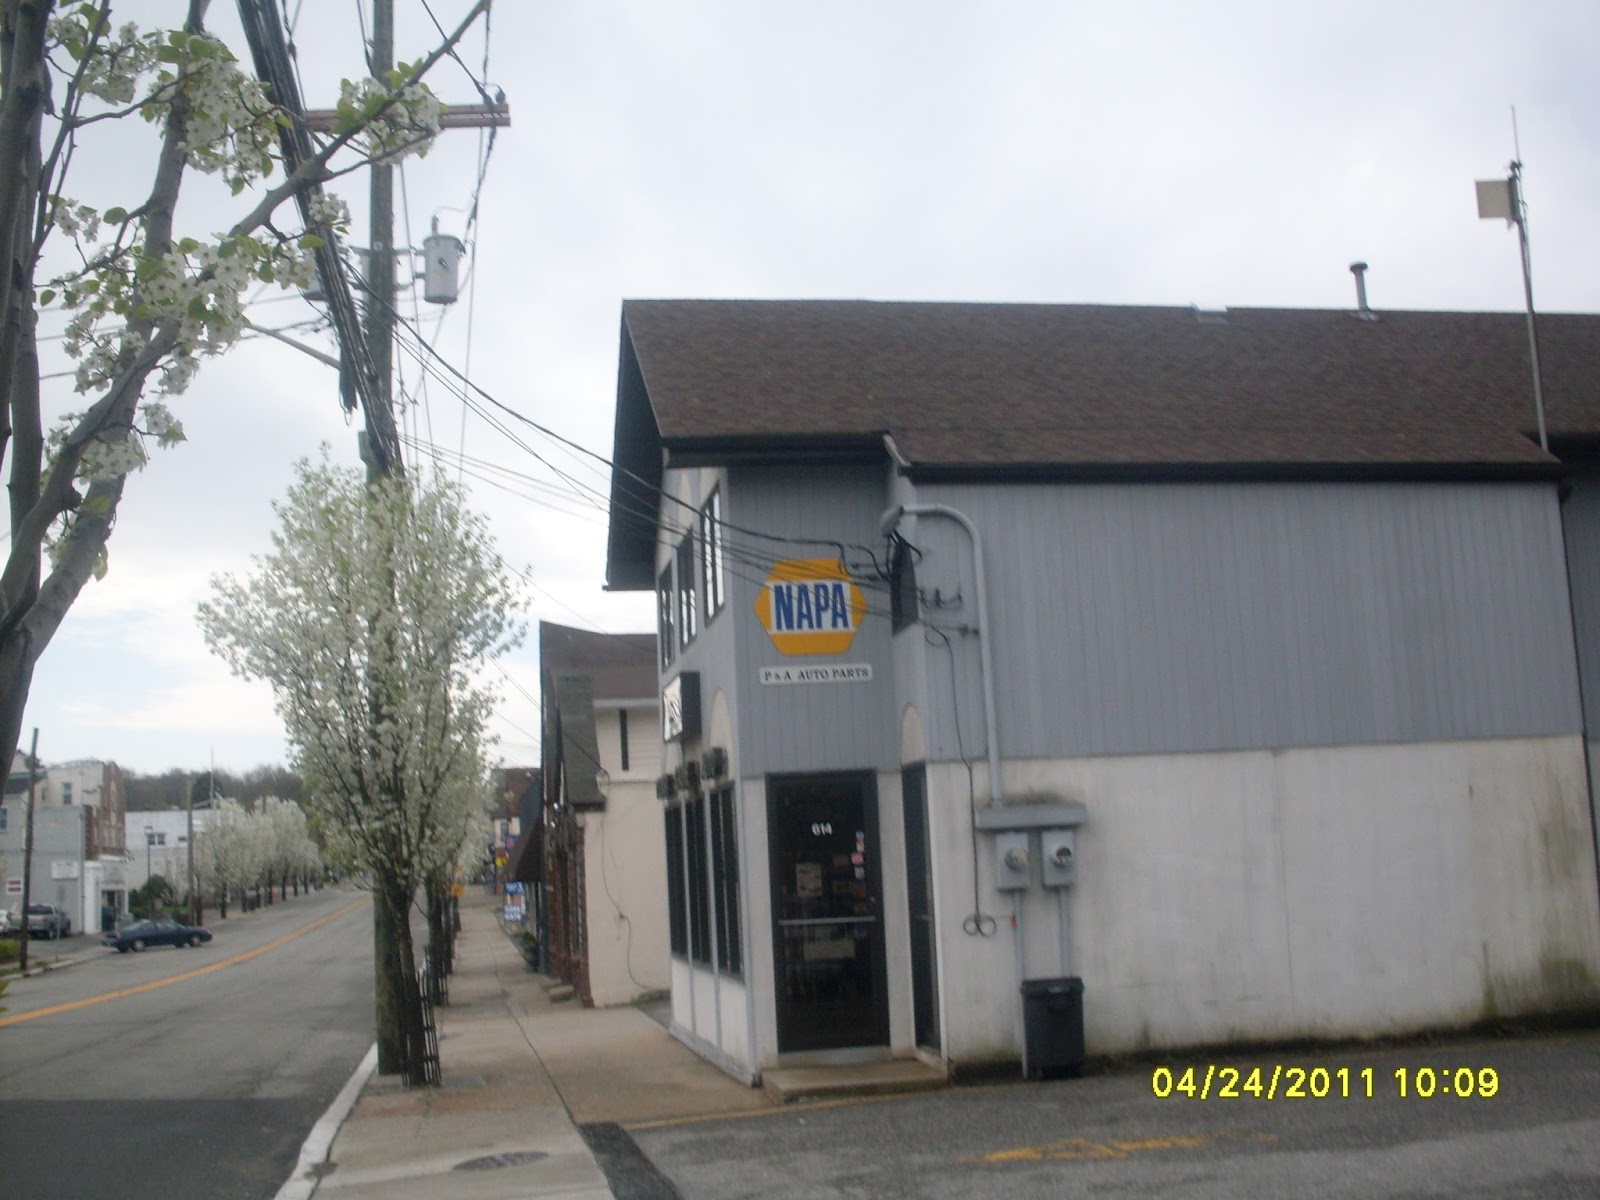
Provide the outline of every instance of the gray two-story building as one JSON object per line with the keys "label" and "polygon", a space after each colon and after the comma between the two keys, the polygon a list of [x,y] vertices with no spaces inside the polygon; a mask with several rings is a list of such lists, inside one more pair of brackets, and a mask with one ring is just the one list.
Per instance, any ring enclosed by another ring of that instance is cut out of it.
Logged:
{"label": "gray two-story building", "polygon": [[1525,322],[1520,314],[821,302],[632,301],[623,306],[607,585],[658,592],[674,1032],[728,1070],[749,1080],[778,1065],[911,1056],[956,1072],[1020,1060],[1027,1048],[1025,981],[1078,979],[1089,1054],[1238,1041],[1374,1035],[1600,1007],[1600,913],[1591,768],[1600,631],[1600,316],[1540,317],[1548,449],[1538,443]]}

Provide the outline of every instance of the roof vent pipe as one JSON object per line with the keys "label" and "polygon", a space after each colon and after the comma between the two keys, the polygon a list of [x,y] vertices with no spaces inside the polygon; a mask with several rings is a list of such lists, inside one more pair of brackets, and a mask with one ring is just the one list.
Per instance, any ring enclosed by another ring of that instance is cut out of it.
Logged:
{"label": "roof vent pipe", "polygon": [[1377,314],[1369,307],[1368,303],[1364,276],[1368,268],[1368,264],[1362,260],[1350,265],[1349,269],[1355,278],[1358,307],[1355,315],[1362,320],[1373,321],[1378,319]]}

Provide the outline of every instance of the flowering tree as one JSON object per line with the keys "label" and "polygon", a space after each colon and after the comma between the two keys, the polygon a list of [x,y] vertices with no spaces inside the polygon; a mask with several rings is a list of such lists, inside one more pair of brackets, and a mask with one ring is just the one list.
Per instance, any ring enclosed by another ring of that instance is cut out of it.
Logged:
{"label": "flowering tree", "polygon": [[368,484],[357,471],[333,467],[325,458],[319,466],[302,461],[287,499],[274,506],[282,526],[250,577],[214,579],[212,600],[200,606],[200,622],[212,647],[238,675],[270,681],[310,808],[329,838],[329,852],[367,875],[378,907],[380,994],[395,998],[394,1026],[377,1032],[398,1042],[396,1060],[412,1082],[421,1082],[423,1030],[408,912],[417,893],[448,870],[481,818],[487,793],[486,728],[496,696],[479,678],[484,664],[520,640],[519,599],[481,519],[463,509],[459,489],[440,477],[420,484],[390,477]]}
{"label": "flowering tree", "polygon": [[219,800],[202,831],[197,832],[194,843],[194,865],[197,889],[201,896],[212,895],[218,901],[221,917],[226,920],[230,893],[236,890],[242,891],[259,873],[260,840],[248,814],[235,799]]}
{"label": "flowering tree", "polygon": [[[341,203],[320,193],[321,184],[372,159],[425,151],[438,122],[439,104],[419,80],[449,43],[414,67],[401,67],[384,79],[344,84],[338,131],[307,157],[281,150],[279,136],[292,122],[203,23],[209,0],[189,0],[183,28],[152,33],[110,23],[110,0],[61,5],[54,0],[0,0],[0,248],[8,268],[0,272],[0,461],[9,465],[10,543],[0,575],[0,752],[8,763],[14,754],[34,665],[90,577],[105,571],[107,545],[129,471],[144,465],[151,447],[176,444],[184,435],[169,400],[184,390],[202,359],[227,351],[247,326],[243,290],[261,280],[299,288],[311,282],[313,254],[344,229],[349,216]],[[98,204],[69,196],[73,160],[97,126],[153,125],[148,191]],[[43,420],[36,328],[41,309],[67,316],[65,349],[77,361],[76,386],[84,405],[50,430]],[[178,230],[178,201],[186,178],[196,172],[219,180],[241,210],[228,229],[199,237]],[[291,199],[302,205],[293,232],[279,229],[280,212]]]}
{"label": "flowering tree", "polygon": [[263,822],[267,832],[265,842],[268,849],[263,874],[267,886],[269,903],[273,884],[278,884],[282,896],[287,896],[290,878],[297,883],[320,865],[320,855],[309,831],[304,811],[294,802],[274,797],[263,797],[251,816]]}

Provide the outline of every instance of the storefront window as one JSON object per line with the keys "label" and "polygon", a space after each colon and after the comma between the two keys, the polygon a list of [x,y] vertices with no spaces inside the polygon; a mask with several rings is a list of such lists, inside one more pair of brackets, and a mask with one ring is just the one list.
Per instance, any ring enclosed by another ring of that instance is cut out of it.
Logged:
{"label": "storefront window", "polygon": [[665,832],[667,863],[667,880],[670,952],[675,957],[687,957],[689,945],[685,900],[684,823],[682,806],[667,808],[665,815]]}
{"label": "storefront window", "polygon": [[712,796],[712,879],[716,908],[717,936],[721,970],[736,978],[742,978],[742,945],[739,900],[739,862],[737,842],[737,819],[734,787],[730,784],[718,789]]}
{"label": "storefront window", "polygon": [[687,868],[688,872],[690,956],[694,962],[710,965],[712,961],[706,842],[705,803],[703,797],[696,796],[684,805],[685,820],[687,825]]}

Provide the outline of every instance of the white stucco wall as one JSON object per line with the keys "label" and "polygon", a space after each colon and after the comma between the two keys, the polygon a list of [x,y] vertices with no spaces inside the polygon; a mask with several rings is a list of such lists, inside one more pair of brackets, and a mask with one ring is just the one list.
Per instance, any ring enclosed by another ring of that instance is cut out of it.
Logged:
{"label": "white stucco wall", "polygon": [[[1070,893],[1074,970],[1085,982],[1086,1046],[1091,1054],[1236,1041],[1372,1035],[1465,1024],[1489,1017],[1600,1007],[1600,916],[1582,744],[1570,737],[1007,763],[1001,768],[1007,794],[1049,789],[1088,806],[1088,825],[1078,833],[1079,884]],[[967,936],[961,928],[973,905],[967,771],[960,764],[929,769],[946,1056],[958,1064],[1017,1058],[1020,1041],[1017,941],[1010,928],[1011,900],[992,888],[992,842],[979,835],[979,901],[996,923],[993,937]],[[1021,909],[1025,971],[1029,979],[1062,974],[1057,899],[1034,883]],[[987,794],[980,765],[977,794]]]}
{"label": "white stucco wall", "polygon": [[[586,925],[591,995],[596,1006],[627,1003],[644,994],[669,989],[664,830],[661,806],[654,793],[654,779],[661,769],[661,753],[654,700],[637,704],[595,703],[596,740],[601,764],[608,776],[606,808],[582,815],[585,838]],[[627,770],[622,767],[619,711],[628,710],[629,749]]]}
{"label": "white stucco wall", "polygon": [[668,966],[668,933],[665,903],[665,849],[661,808],[651,785],[612,782],[604,811],[583,814],[590,993],[596,1006],[626,1003],[649,992],[666,990],[670,985]]}

